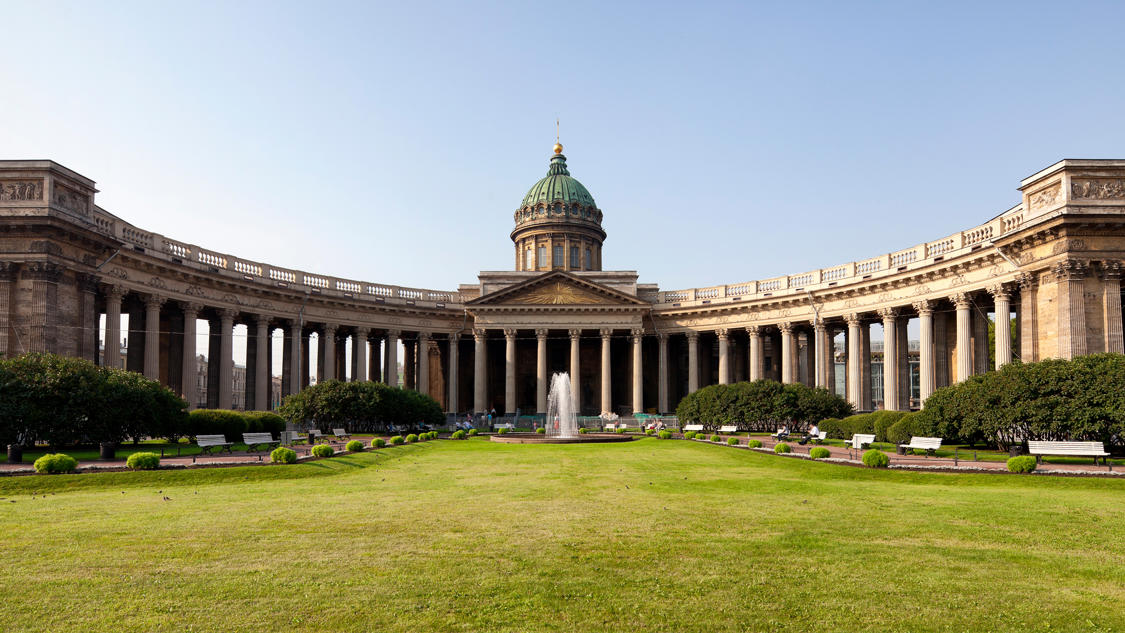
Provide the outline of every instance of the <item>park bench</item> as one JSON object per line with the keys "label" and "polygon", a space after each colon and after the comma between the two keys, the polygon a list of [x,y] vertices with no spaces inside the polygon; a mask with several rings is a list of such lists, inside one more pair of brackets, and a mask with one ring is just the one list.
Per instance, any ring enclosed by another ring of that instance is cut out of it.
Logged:
{"label": "park bench", "polygon": [[771,434],[771,438],[779,441],[784,439],[788,439],[789,433],[786,429],[779,429],[773,434]]}
{"label": "park bench", "polygon": [[232,443],[228,442],[223,434],[216,435],[198,435],[196,439],[196,443],[201,449],[201,454],[214,452],[216,448],[220,452],[225,449],[230,454]]}
{"label": "park bench", "polygon": [[903,449],[902,455],[905,451],[913,449],[926,451],[926,456],[934,455],[941,446],[942,442],[942,438],[928,437],[919,437],[913,436],[908,444],[900,444],[898,448]]}
{"label": "park bench", "polygon": [[823,443],[827,438],[827,431],[819,431],[818,433],[812,440],[815,444],[819,445]]}
{"label": "park bench", "polygon": [[627,424],[623,423],[616,423],[610,422],[605,425],[604,428],[605,431],[615,431],[620,428],[621,429],[625,429]]}
{"label": "park bench", "polygon": [[875,434],[853,434],[851,439],[845,441],[845,446],[851,449],[860,450],[871,444],[875,441]]}
{"label": "park bench", "polygon": [[700,424],[691,424],[683,426],[682,432],[690,432],[694,431],[697,432],[701,432],[704,430],[704,426]]}
{"label": "park bench", "polygon": [[243,443],[247,445],[247,450],[252,453],[256,447],[264,446],[268,448],[279,446],[281,442],[274,440],[271,433],[266,432],[264,433],[243,433]]}
{"label": "park bench", "polygon": [[503,429],[507,429],[508,431],[512,431],[515,429],[515,425],[511,423],[502,423],[494,425],[495,430]]}
{"label": "park bench", "polygon": [[351,440],[351,435],[343,428],[334,428],[332,430],[334,435],[336,439],[341,440]]}
{"label": "park bench", "polygon": [[1037,463],[1041,463],[1041,457],[1045,455],[1058,456],[1092,457],[1096,466],[1099,457],[1111,471],[1112,467],[1107,460],[1109,455],[1105,450],[1103,442],[1061,441],[1034,441],[1028,440],[1029,454],[1036,456]]}
{"label": "park bench", "polygon": [[319,441],[323,441],[327,442],[329,441],[325,435],[320,431],[316,429],[311,429],[308,433],[308,443],[311,445],[316,443]]}
{"label": "park bench", "polygon": [[300,442],[307,441],[302,436],[301,431],[283,431],[281,434],[281,444],[292,445]]}
{"label": "park bench", "polygon": [[720,427],[719,432],[725,434],[732,434],[738,432],[737,426],[733,425],[725,425]]}

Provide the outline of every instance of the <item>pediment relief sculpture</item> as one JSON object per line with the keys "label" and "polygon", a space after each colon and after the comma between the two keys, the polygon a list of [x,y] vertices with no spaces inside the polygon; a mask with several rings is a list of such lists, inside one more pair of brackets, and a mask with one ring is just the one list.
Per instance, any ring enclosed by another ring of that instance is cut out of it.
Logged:
{"label": "pediment relief sculpture", "polygon": [[560,280],[552,282],[525,290],[510,297],[501,303],[512,304],[554,305],[569,304],[606,304],[611,302],[608,298],[591,291]]}

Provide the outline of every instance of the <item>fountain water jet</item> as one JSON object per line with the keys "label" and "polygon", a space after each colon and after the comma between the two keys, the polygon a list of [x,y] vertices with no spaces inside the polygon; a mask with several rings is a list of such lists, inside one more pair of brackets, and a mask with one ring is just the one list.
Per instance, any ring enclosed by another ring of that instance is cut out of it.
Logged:
{"label": "fountain water jet", "polygon": [[576,413],[573,409],[573,399],[569,374],[563,372],[552,375],[548,401],[546,420],[545,419],[547,437],[568,438],[577,438],[579,434]]}

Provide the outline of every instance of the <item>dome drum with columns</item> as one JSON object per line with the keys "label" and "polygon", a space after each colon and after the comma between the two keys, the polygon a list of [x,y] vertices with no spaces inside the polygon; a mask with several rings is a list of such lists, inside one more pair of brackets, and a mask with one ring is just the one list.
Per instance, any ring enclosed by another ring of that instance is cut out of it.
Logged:
{"label": "dome drum with columns", "polygon": [[[434,396],[451,416],[467,412],[544,413],[550,373],[568,370],[576,387],[574,406],[585,415],[672,412],[682,396],[708,385],[763,378],[821,386],[847,398],[860,410],[917,408],[933,390],[1010,363],[1124,350],[1121,278],[1125,253],[1125,160],[1063,160],[1021,181],[1019,203],[982,224],[908,247],[856,244],[857,251],[882,251],[874,257],[786,275],[697,288],[664,290],[638,281],[637,272],[601,270],[602,218],[590,193],[569,175],[559,146],[548,175],[533,187],[516,217],[517,263],[511,270],[479,272],[476,282],[451,290],[434,290],[320,275],[220,253],[139,228],[95,205],[96,183],[52,161],[0,161],[0,355],[50,351],[140,372],[181,393],[193,406],[267,408],[277,401],[270,389],[285,396],[324,379],[377,380]],[[950,185],[919,182],[920,197]]]}

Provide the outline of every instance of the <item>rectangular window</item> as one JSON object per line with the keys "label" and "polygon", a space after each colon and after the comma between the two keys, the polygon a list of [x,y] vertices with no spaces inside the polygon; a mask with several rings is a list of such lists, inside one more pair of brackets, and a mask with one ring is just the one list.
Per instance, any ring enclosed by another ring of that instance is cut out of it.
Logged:
{"label": "rectangular window", "polygon": [[539,246],[537,252],[537,268],[545,266],[546,262],[546,246]]}
{"label": "rectangular window", "polygon": [[563,260],[564,256],[564,247],[560,245],[555,245],[553,251],[553,267],[562,267],[564,264]]}
{"label": "rectangular window", "polygon": [[570,266],[573,268],[577,268],[579,264],[579,248],[576,246],[572,246],[570,250]]}
{"label": "rectangular window", "polygon": [[533,252],[531,248],[527,248],[525,251],[524,268],[526,270],[533,270],[533,265],[532,254]]}
{"label": "rectangular window", "polygon": [[587,270],[592,270],[592,254],[591,249],[587,248],[585,251],[585,264],[584,268]]}

